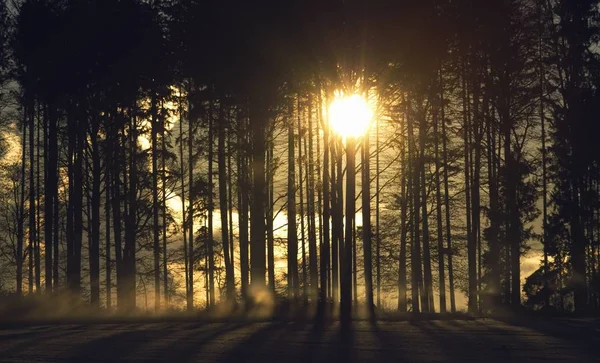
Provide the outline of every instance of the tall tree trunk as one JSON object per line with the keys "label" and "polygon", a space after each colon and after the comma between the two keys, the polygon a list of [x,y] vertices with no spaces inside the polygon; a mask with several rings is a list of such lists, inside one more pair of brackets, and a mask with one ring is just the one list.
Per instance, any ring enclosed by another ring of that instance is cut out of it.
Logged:
{"label": "tall tree trunk", "polygon": [[235,298],[235,285],[233,273],[233,268],[232,257],[230,254],[228,223],[227,192],[227,182],[225,146],[225,112],[224,107],[221,103],[219,111],[218,130],[218,171],[219,193],[221,228],[221,234],[226,274],[226,288],[227,298],[231,303]]}
{"label": "tall tree trunk", "polygon": [[100,186],[101,182],[100,177],[102,171],[100,161],[100,150],[98,142],[99,122],[95,116],[92,121],[90,138],[92,149],[92,179],[91,212],[91,235],[89,251],[90,287],[90,299],[92,306],[98,309],[100,306],[100,215],[101,193]]}
{"label": "tall tree trunk", "polygon": [[246,119],[240,116],[238,122],[238,142],[239,146],[238,155],[238,202],[240,258],[240,272],[242,297],[246,300],[248,296],[249,274],[249,259],[248,220],[248,196],[249,192],[248,177],[248,169],[246,153],[248,146],[246,132],[248,131]]}
{"label": "tall tree trunk", "polygon": [[[420,312],[419,303],[419,289],[422,279],[421,255],[419,225],[420,225],[419,216],[420,207],[419,186],[419,170],[417,160],[416,144],[413,127],[412,112],[411,106],[409,101],[406,112],[408,131],[409,147],[408,149],[409,169],[411,194],[413,199],[413,209],[412,213],[413,221],[412,227],[413,233],[413,238],[411,238],[411,269],[412,311],[416,313]],[[423,311],[427,312],[426,306],[428,299],[421,293],[421,303],[423,306]]]}
{"label": "tall tree trunk", "polygon": [[[52,251],[53,225],[54,211],[53,204],[57,190],[58,153],[57,138],[57,119],[56,112],[53,108],[49,113],[50,119],[47,118],[46,112],[44,112],[44,123],[48,119],[48,131],[47,148],[44,148],[44,153],[48,152],[48,163],[44,169],[46,178],[44,185],[44,237],[45,251]],[[45,286],[47,293],[52,291],[52,253],[44,253],[45,257]],[[40,136],[40,127],[37,131],[38,152],[37,155],[37,178],[38,204],[39,202],[39,194],[41,187],[39,183],[40,173],[40,154],[39,150]],[[39,288],[40,278],[40,256],[39,239],[40,235],[37,235],[36,260],[36,280]],[[38,227],[41,222],[39,215],[41,207],[38,206],[38,217],[37,219]]]}
{"label": "tall tree trunk", "polygon": [[443,231],[442,218],[441,186],[440,177],[440,165],[438,124],[439,120],[437,104],[435,107],[433,124],[434,128],[434,145],[435,173],[436,205],[438,251],[438,273],[439,283],[440,305],[440,313],[446,313],[446,284],[445,279],[444,256]]}
{"label": "tall tree trunk", "polygon": [[181,202],[182,226],[183,248],[184,269],[185,277],[184,279],[185,283],[185,292],[188,312],[192,309],[191,302],[188,296],[190,295],[189,290],[190,285],[189,280],[189,269],[190,269],[188,256],[186,215],[185,180],[186,176],[185,172],[184,151],[184,135],[183,131],[184,111],[184,99],[181,87],[179,89],[179,146],[180,176]]}
{"label": "tall tree trunk", "polygon": [[117,303],[118,310],[124,310],[125,298],[123,289],[124,285],[124,265],[122,255],[122,220],[124,215],[126,219],[126,214],[121,215],[121,201],[122,197],[120,172],[126,173],[123,163],[123,158],[124,150],[120,141],[119,131],[116,125],[112,124],[110,128],[111,141],[110,146],[113,151],[112,159],[109,159],[111,168],[111,186],[113,225],[116,273]]}
{"label": "tall tree trunk", "polygon": [[32,100],[29,106],[29,173],[29,251],[29,292],[33,293],[34,275],[34,258],[37,235],[36,212],[36,198],[35,173],[34,145],[35,135],[34,137],[35,124],[34,101]]}
{"label": "tall tree trunk", "polygon": [[408,173],[406,153],[406,139],[404,129],[404,123],[405,115],[403,115],[400,121],[400,143],[401,163],[401,169],[400,173],[401,183],[401,222],[400,248],[399,261],[398,290],[398,310],[401,312],[407,312],[407,278],[406,273],[407,263],[406,259],[407,245],[408,220],[407,211],[408,203],[410,199],[410,186],[407,190],[407,185]]}
{"label": "tall tree trunk", "polygon": [[[321,271],[321,263],[323,259],[322,252],[324,245],[324,238],[323,234],[324,230],[323,223],[323,183],[321,165],[321,143],[320,132],[322,124],[322,105],[321,90],[317,86],[317,108],[315,113],[316,117],[315,128],[316,160],[315,176],[316,175],[315,189],[317,197],[317,204],[315,209],[315,213],[317,217],[316,232],[318,233],[317,242],[318,246],[319,274],[319,287],[321,282],[321,277],[324,276],[325,286],[325,297],[327,297],[328,284],[327,280],[329,264],[328,261],[324,261],[324,265],[325,271]],[[320,295],[321,290],[319,290]]]}
{"label": "tall tree trunk", "polygon": [[381,248],[380,225],[380,155],[380,122],[378,119],[376,122],[376,202],[375,200],[376,218],[375,234],[376,238],[376,296],[377,306],[381,308]]}
{"label": "tall tree trunk", "polygon": [[312,302],[318,297],[318,278],[317,253],[317,243],[315,221],[315,184],[314,173],[315,175],[313,148],[313,106],[312,93],[309,92],[308,99],[308,146],[307,161],[308,163],[306,172],[307,174],[307,209],[308,219],[309,259],[310,283],[310,296]]}
{"label": "tall tree trunk", "polygon": [[[304,304],[306,304],[308,300],[308,292],[307,269],[306,260],[305,225],[304,202],[304,180],[303,169],[304,163],[302,149],[303,146],[303,130],[301,122],[301,114],[300,95],[297,95],[297,108],[298,130],[298,146],[299,184],[300,210],[301,245],[302,260],[302,275],[303,297]],[[305,140],[304,144],[306,144]]]}
{"label": "tall tree trunk", "polygon": [[493,122],[493,117],[489,117],[487,122],[488,164],[489,198],[489,214],[490,226],[487,233],[489,244],[490,257],[488,263],[490,270],[490,284],[489,289],[491,296],[492,309],[500,305],[501,301],[500,297],[501,283],[500,258],[501,250],[498,238],[499,227],[498,202],[499,195],[498,190],[496,150],[496,139],[495,126]]}
{"label": "tall tree trunk", "polygon": [[342,329],[347,330],[351,322],[352,314],[352,249],[354,237],[353,228],[354,230],[355,200],[355,151],[356,147],[354,138],[348,137],[346,140],[346,156],[347,162],[346,173],[346,210],[345,233],[345,239],[343,247],[341,262],[342,266],[341,273],[341,299],[340,314],[342,325]]}
{"label": "tall tree trunk", "polygon": [[[471,208],[472,216],[472,237],[475,241],[477,257],[477,290],[478,304],[477,306],[480,312],[481,306],[480,295],[481,287],[481,281],[482,257],[480,231],[480,179],[481,157],[481,146],[483,134],[481,128],[481,120],[483,112],[480,108],[480,89],[477,78],[473,85],[473,121],[469,129],[471,135],[470,142],[473,142],[474,156],[474,162],[471,158],[471,163],[473,167],[472,172],[471,197],[472,204]],[[484,95],[484,109],[487,102],[487,95]]]}
{"label": "tall tree trunk", "polygon": [[372,258],[371,227],[371,214],[370,171],[370,163],[369,132],[367,131],[363,137],[362,148],[362,181],[361,185],[362,189],[362,208],[363,230],[363,247],[364,269],[366,303],[370,320],[374,321],[375,317],[373,293]]}
{"label": "tall tree trunk", "polygon": [[167,236],[168,221],[167,218],[167,188],[166,184],[167,182],[166,155],[167,151],[166,142],[166,126],[163,119],[163,126],[161,129],[161,170],[162,198],[162,233],[163,279],[163,289],[165,308],[169,309],[170,300],[168,288],[168,263]]}
{"label": "tall tree trunk", "polygon": [[[189,195],[188,218],[189,229],[188,244],[188,286],[186,299],[187,305],[187,310],[191,312],[193,310],[194,302],[194,270],[195,266],[194,245],[194,196],[193,192],[194,184],[193,176],[194,166],[193,150],[194,136],[193,121],[191,117],[188,117],[188,187]],[[188,97],[188,115],[192,114],[193,110],[192,109],[191,94],[192,89],[189,89],[187,93]]]}
{"label": "tall tree trunk", "polygon": [[481,158],[481,144],[483,140],[482,119],[487,112],[486,108],[488,104],[488,97],[487,93],[483,95],[483,104],[481,104],[480,97],[481,91],[480,82],[477,77],[475,82],[473,82],[473,121],[470,128],[471,137],[469,138],[473,143],[474,156],[475,160],[470,160],[473,167],[471,174],[473,178],[471,186],[471,209],[472,233],[476,243],[477,255],[477,297],[479,311],[481,311],[481,296],[482,253],[481,242],[481,226],[480,222],[481,218],[480,194]]}
{"label": "tall tree trunk", "polygon": [[[81,110],[77,109],[77,114],[79,119],[75,121],[76,129],[74,132],[75,142],[75,155],[73,169],[73,186],[74,190],[72,203],[73,207],[73,248],[71,253],[68,257],[71,261],[67,270],[68,280],[69,287],[74,294],[79,295],[81,288],[81,254],[83,239],[83,183],[81,182],[84,178],[83,162],[85,149],[87,145],[85,127],[81,118]],[[56,112],[51,108],[50,113]],[[55,117],[50,116],[51,119]]]}
{"label": "tall tree trunk", "polygon": [[268,284],[273,294],[275,294],[275,280],[274,257],[274,250],[273,211],[275,206],[274,203],[274,187],[273,183],[274,179],[273,172],[274,174],[273,150],[272,129],[269,127],[269,140],[267,143],[267,183],[266,187],[267,191],[266,222],[267,246]]}
{"label": "tall tree trunk", "polygon": [[[42,120],[41,111],[42,107],[38,104],[37,111],[37,121],[38,125],[36,135],[36,163],[35,167],[36,171],[36,189],[37,193],[36,200],[36,228],[37,232],[34,247],[35,275],[36,277],[36,287],[37,291],[41,291],[41,256],[40,245],[42,237],[41,230],[42,232],[42,201],[40,197],[43,193],[45,195],[48,191],[46,183],[47,168],[48,162],[47,158],[48,152],[48,138],[44,137],[42,143],[40,129],[43,128],[46,133],[48,120],[45,115]],[[41,176],[43,172],[45,188],[42,188]],[[43,151],[44,162],[41,166],[42,153],[42,149]],[[42,123],[43,127],[40,127],[40,123]],[[42,144],[42,148],[40,148],[40,144]],[[44,198],[44,205],[46,201]]]}
{"label": "tall tree trunk", "polygon": [[421,181],[420,185],[421,197],[421,204],[422,216],[421,221],[423,230],[422,234],[423,242],[423,256],[424,278],[424,296],[426,300],[422,302],[424,312],[434,312],[433,295],[433,284],[430,247],[427,202],[427,181],[425,173],[426,131],[427,133],[426,120],[426,115],[424,111],[420,116],[419,125],[419,139],[420,143],[419,164],[419,170]]}
{"label": "tall tree trunk", "polygon": [[344,209],[343,172],[343,163],[342,165],[344,149],[341,137],[337,137],[337,142],[336,140],[337,148],[336,162],[337,174],[335,188],[337,196],[336,217],[337,221],[336,225],[337,235],[337,251],[336,258],[339,268],[336,268],[336,272],[339,271],[338,278],[336,281],[339,287],[340,302],[341,304],[341,294],[342,276],[345,272],[342,261],[345,257],[344,222]]}
{"label": "tall tree trunk", "polygon": [[321,97],[322,91],[319,83],[318,92],[319,92],[318,103],[319,117],[323,131],[323,150],[324,154],[323,163],[323,174],[322,185],[323,191],[322,216],[322,232],[323,240],[321,245],[320,258],[320,302],[324,314],[324,309],[327,298],[328,286],[328,270],[330,258],[330,207],[329,178],[329,146],[330,142],[329,133],[329,127],[324,122]]}
{"label": "tall tree trunk", "polygon": [[[126,193],[128,202],[126,217],[125,236],[123,255],[123,272],[122,277],[124,281],[122,285],[123,300],[119,299],[119,307],[126,311],[133,311],[136,307],[136,296],[137,288],[135,250],[136,248],[137,212],[137,143],[138,133],[136,116],[132,116],[129,122],[130,126],[129,135],[129,170],[128,187],[126,182],[127,189]],[[134,105],[134,114],[137,109]]]}
{"label": "tall tree trunk", "polygon": [[[231,271],[232,279],[233,283],[234,297],[235,299],[235,256],[234,239],[233,216],[233,178],[232,157],[233,153],[232,140],[232,131],[231,128],[227,134],[227,185],[228,193],[227,197],[228,201],[228,211],[230,251]],[[230,114],[229,124],[232,125],[233,121],[233,114]]]}
{"label": "tall tree trunk", "polygon": [[265,252],[266,248],[265,233],[265,147],[265,134],[268,123],[268,105],[265,99],[258,95],[251,105],[250,120],[252,124],[252,167],[253,179],[252,194],[254,198],[251,209],[251,268],[252,286],[260,290],[266,286],[265,282],[266,264]]}
{"label": "tall tree trunk", "polygon": [[356,223],[356,209],[355,212],[352,223],[352,231],[353,235],[352,240],[352,302],[354,305],[358,305],[358,277],[357,262],[357,243],[356,228],[357,230]]}
{"label": "tall tree trunk", "polygon": [[297,263],[298,245],[297,236],[296,213],[295,157],[294,123],[293,116],[293,106],[290,106],[288,125],[288,181],[287,206],[288,228],[287,234],[288,242],[288,299],[297,299],[299,293],[298,268]]}
{"label": "tall tree trunk", "polygon": [[339,249],[341,237],[339,224],[342,218],[343,208],[340,208],[340,204],[343,204],[342,198],[338,193],[338,186],[341,176],[337,175],[336,170],[341,163],[338,159],[341,158],[341,151],[335,146],[338,144],[337,139],[334,135],[330,135],[331,145],[330,151],[331,155],[331,199],[332,221],[331,266],[332,272],[331,280],[332,300],[335,307],[339,301],[339,255],[340,257]]}
{"label": "tall tree trunk", "polygon": [[214,212],[213,179],[213,164],[214,128],[213,111],[212,105],[208,107],[210,111],[208,131],[208,173],[207,177],[208,197],[208,232],[206,244],[207,248],[208,268],[208,289],[209,297],[208,306],[210,307],[215,305],[215,286],[214,275],[215,267],[214,244],[214,218],[213,214]]}
{"label": "tall tree trunk", "polygon": [[476,269],[476,248],[475,241],[472,229],[471,218],[471,177],[470,175],[471,161],[469,157],[470,153],[470,142],[469,137],[470,133],[469,116],[469,96],[467,90],[467,82],[465,78],[466,69],[465,61],[463,61],[462,68],[462,107],[464,142],[464,163],[465,185],[466,221],[467,246],[468,264],[468,311],[474,314],[477,310],[477,292]]}
{"label": "tall tree trunk", "polygon": [[[547,208],[548,204],[547,197],[547,166],[546,143],[545,114],[545,79],[546,75],[545,71],[543,50],[544,42],[544,0],[537,1],[538,21],[538,57],[539,79],[539,103],[539,113],[541,128],[541,146],[542,180],[542,236],[543,252],[544,256],[543,260],[544,274],[544,288],[547,290],[549,286],[549,262],[548,258],[549,252],[548,229],[547,220],[548,222]],[[544,302],[546,307],[550,307],[550,294],[546,292]]]}
{"label": "tall tree trunk", "polygon": [[152,225],[153,239],[153,256],[154,294],[154,309],[156,313],[160,310],[160,240],[159,211],[158,188],[158,133],[159,125],[156,94],[153,89],[151,99],[151,153],[152,175],[152,215],[153,221]]}
{"label": "tall tree trunk", "polygon": [[112,182],[111,177],[111,168],[109,164],[111,157],[111,151],[109,151],[110,147],[108,147],[108,138],[106,150],[107,159],[105,162],[105,177],[104,181],[105,189],[105,271],[106,277],[105,281],[106,299],[106,309],[110,312],[112,305],[112,280],[111,257],[111,239],[110,235],[111,231],[111,224],[110,220],[111,216],[111,210],[110,206],[111,200],[111,195],[110,191]]}
{"label": "tall tree trunk", "polygon": [[448,256],[448,276],[451,311],[452,313],[456,313],[455,290],[454,285],[452,241],[450,212],[449,193],[448,157],[447,144],[446,124],[445,111],[445,102],[442,70],[440,69],[439,79],[440,81],[440,92],[441,104],[440,113],[442,129],[442,152],[443,158],[444,200],[446,239],[446,248]]}
{"label": "tall tree trunk", "polygon": [[26,106],[23,109],[21,153],[21,165],[19,183],[19,197],[17,213],[17,235],[16,258],[16,294],[20,297],[22,294],[23,281],[24,245],[24,234],[25,212],[25,202],[26,164],[27,138],[26,140],[27,132],[27,111]]}

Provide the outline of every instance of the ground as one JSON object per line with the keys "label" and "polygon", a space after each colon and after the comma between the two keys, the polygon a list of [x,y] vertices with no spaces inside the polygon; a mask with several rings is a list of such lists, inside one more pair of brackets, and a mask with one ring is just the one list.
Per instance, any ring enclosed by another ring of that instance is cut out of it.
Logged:
{"label": "ground", "polygon": [[462,320],[430,320],[369,323],[365,321],[356,321],[350,336],[341,336],[338,323],[329,323],[322,327],[308,323],[290,322],[257,322],[251,323],[219,322],[85,323],[41,324],[0,324],[0,362],[37,362],[48,361],[57,362],[136,361],[265,362],[398,362],[585,362],[600,361],[600,323],[594,319],[553,319],[530,320],[518,324],[488,319]]}

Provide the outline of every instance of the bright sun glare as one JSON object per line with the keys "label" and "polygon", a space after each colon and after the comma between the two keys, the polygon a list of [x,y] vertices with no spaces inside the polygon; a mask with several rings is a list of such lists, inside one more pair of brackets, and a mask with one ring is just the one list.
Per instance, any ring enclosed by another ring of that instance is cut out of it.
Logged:
{"label": "bright sun glare", "polygon": [[373,115],[373,113],[366,100],[358,94],[354,94],[350,96],[336,96],[329,109],[330,117],[330,125],[334,131],[344,137],[358,137],[364,134],[367,129]]}

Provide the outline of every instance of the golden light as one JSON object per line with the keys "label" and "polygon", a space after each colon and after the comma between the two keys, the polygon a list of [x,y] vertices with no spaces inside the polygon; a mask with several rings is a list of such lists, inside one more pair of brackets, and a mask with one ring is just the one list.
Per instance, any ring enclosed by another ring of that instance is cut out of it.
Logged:
{"label": "golden light", "polygon": [[373,113],[368,103],[364,98],[357,94],[348,96],[338,95],[331,104],[329,109],[330,125],[335,132],[344,137],[359,137],[365,133],[373,116]]}

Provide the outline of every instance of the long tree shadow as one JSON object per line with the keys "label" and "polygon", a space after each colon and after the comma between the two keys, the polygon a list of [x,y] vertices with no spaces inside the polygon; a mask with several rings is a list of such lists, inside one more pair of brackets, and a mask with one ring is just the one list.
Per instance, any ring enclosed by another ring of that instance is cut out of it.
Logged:
{"label": "long tree shadow", "polygon": [[98,337],[80,347],[76,347],[75,351],[68,353],[70,360],[77,361],[120,361],[125,360],[132,356],[141,346],[154,344],[153,342],[164,338],[164,331],[157,329],[138,329],[130,330],[126,330],[122,327],[123,330]]}
{"label": "long tree shadow", "polygon": [[247,325],[243,323],[236,323],[234,324],[226,324],[216,329],[203,330],[199,332],[190,328],[186,329],[186,333],[182,336],[174,340],[158,354],[157,358],[161,361],[167,361],[184,362],[193,360],[201,349],[209,344],[216,339],[224,335],[241,329]]}
{"label": "long tree shadow", "polygon": [[326,343],[331,343],[324,340],[327,332],[331,332],[334,324],[331,320],[321,319],[316,319],[315,322],[310,329],[306,337],[306,341],[301,350],[298,361],[310,362],[325,361],[335,361],[336,356],[331,354],[324,357],[319,355],[326,351],[332,351],[323,348]]}
{"label": "long tree shadow", "polygon": [[65,338],[81,334],[82,329],[70,329],[63,327],[51,329],[21,332],[21,333],[10,334],[2,337],[0,345],[0,351],[2,351],[1,346],[4,344],[10,343],[12,340],[25,338],[25,339],[11,347],[3,351],[1,355],[6,356],[17,355],[26,350],[32,351],[36,349],[36,347],[49,341],[61,340],[65,340]]}
{"label": "long tree shadow", "polygon": [[[412,325],[417,328],[435,342],[436,346],[442,349],[444,355],[450,357],[452,361],[464,360],[467,359],[499,361],[503,362],[512,361],[513,358],[509,347],[504,345],[500,342],[490,338],[488,334],[479,334],[475,332],[471,332],[465,326],[454,320],[449,320],[439,324],[431,322],[411,322]],[[448,329],[443,326],[446,325],[456,329]]]}
{"label": "long tree shadow", "polygon": [[[287,324],[284,322],[271,322],[269,323],[264,323],[264,326],[260,328],[245,339],[232,348],[226,356],[223,362],[242,362],[267,361],[266,359],[260,359],[260,354],[266,342],[272,341],[276,333],[279,333],[278,338],[283,338],[284,336],[280,334]],[[288,361],[295,361],[293,359],[285,359]],[[273,359],[269,359],[268,361],[277,361]]]}
{"label": "long tree shadow", "polygon": [[598,332],[600,328],[600,321],[597,319],[591,320],[585,324],[575,325],[572,320],[566,319],[553,318],[529,316],[521,316],[509,318],[494,318],[497,320],[510,326],[529,329],[533,330],[544,335],[568,342],[576,346],[583,351],[590,355],[597,355],[598,347],[600,343],[600,335]]}

